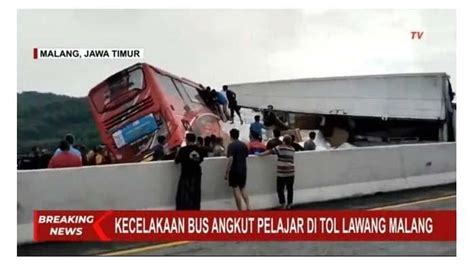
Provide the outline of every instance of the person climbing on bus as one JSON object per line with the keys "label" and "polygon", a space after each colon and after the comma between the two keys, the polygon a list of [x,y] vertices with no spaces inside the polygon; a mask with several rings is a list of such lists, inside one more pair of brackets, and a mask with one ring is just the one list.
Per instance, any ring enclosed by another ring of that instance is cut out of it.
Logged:
{"label": "person climbing on bus", "polygon": [[199,85],[200,89],[198,90],[199,94],[207,107],[210,109],[211,109],[211,111],[215,112],[218,110],[215,110],[215,103],[213,100],[213,98],[210,87],[205,88],[202,84]]}
{"label": "person climbing on bus", "polygon": [[240,120],[241,126],[243,123],[243,121],[240,112],[240,105],[239,107],[237,103],[236,94],[231,90],[229,90],[227,85],[224,85],[223,87],[223,91],[227,94],[226,95],[228,102],[228,106],[230,110],[231,124],[235,123],[234,122],[234,114],[235,112],[238,116]]}
{"label": "person climbing on bus", "polygon": [[214,100],[221,116],[225,123],[228,119],[229,121],[229,116],[228,112],[227,107],[228,102],[225,95],[223,93],[219,92],[214,89],[212,89],[211,92]]}

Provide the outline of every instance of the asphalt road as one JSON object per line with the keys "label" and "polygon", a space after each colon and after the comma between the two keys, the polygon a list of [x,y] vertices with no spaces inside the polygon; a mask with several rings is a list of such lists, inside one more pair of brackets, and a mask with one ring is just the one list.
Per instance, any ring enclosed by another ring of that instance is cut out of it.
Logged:
{"label": "asphalt road", "polygon": [[[305,242],[182,242],[160,243],[52,243],[17,246],[18,256],[27,255],[33,255],[37,256],[46,255],[98,255],[121,256],[256,256],[354,256],[397,256],[401,255],[414,256],[456,256],[456,242],[342,242]],[[369,196],[325,202],[307,204],[298,206],[294,209],[369,209],[418,210],[439,210],[443,209],[456,210],[456,184],[379,194]]]}

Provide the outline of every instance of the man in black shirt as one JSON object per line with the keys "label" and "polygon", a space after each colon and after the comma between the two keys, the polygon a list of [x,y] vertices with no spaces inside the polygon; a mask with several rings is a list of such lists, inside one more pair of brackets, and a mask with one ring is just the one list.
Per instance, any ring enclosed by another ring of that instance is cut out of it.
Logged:
{"label": "man in black shirt", "polygon": [[165,157],[164,144],[165,146],[166,137],[163,135],[159,135],[157,139],[158,144],[155,149],[152,160],[154,161],[163,160]]}
{"label": "man in black shirt", "polygon": [[294,151],[302,151],[304,150],[302,146],[298,143],[297,144],[295,135],[291,135],[292,142],[291,146],[296,150]]}
{"label": "man in black shirt", "polygon": [[228,106],[230,110],[231,114],[231,123],[234,123],[234,111],[238,116],[240,120],[242,126],[243,122],[240,112],[240,106],[238,106],[236,98],[236,94],[233,91],[229,90],[227,85],[225,85],[223,87],[223,91],[226,93],[226,97],[228,101]]}
{"label": "man in black shirt", "polygon": [[283,144],[281,140],[279,139],[281,135],[281,134],[280,130],[276,129],[274,129],[273,132],[274,138],[270,139],[267,143],[266,146],[266,150],[271,150],[275,147]]}
{"label": "man in black shirt", "polygon": [[274,129],[283,130],[289,129],[288,128],[284,122],[279,119],[275,113],[273,109],[273,105],[268,105],[267,109],[263,111],[263,119],[264,125],[266,129],[267,138],[269,139],[273,138],[272,134]]}
{"label": "man in black shirt", "polygon": [[247,169],[246,160],[248,156],[248,149],[246,144],[238,140],[239,136],[239,130],[235,129],[230,130],[230,135],[232,142],[228,145],[227,152],[227,156],[229,159],[225,176],[225,180],[229,180],[229,186],[233,188],[234,196],[238,210],[243,210],[242,201],[244,201],[246,206],[246,210],[250,210],[249,199],[247,194],[245,190],[247,174]]}
{"label": "man in black shirt", "polygon": [[181,163],[181,171],[176,198],[176,210],[200,210],[201,194],[201,177],[202,173],[200,164],[205,156],[203,151],[195,144],[196,140],[196,137],[194,133],[188,133],[186,136],[186,146],[179,149],[175,159],[175,164]]}

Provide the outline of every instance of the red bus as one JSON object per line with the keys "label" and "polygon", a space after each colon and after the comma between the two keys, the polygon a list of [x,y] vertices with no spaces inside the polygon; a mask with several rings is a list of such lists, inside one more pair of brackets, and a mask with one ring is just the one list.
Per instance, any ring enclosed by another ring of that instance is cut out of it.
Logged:
{"label": "red bus", "polygon": [[145,63],[139,63],[123,70],[111,76],[90,90],[88,97],[92,112],[102,140],[117,162],[135,162],[142,161],[152,154],[157,144],[157,137],[163,134],[166,138],[166,151],[170,154],[174,153],[178,147],[182,145],[186,131],[193,131],[198,136],[207,136],[212,134],[223,137],[220,118],[211,111],[205,104],[202,98],[202,86],[187,79],[178,77],[172,74]]}

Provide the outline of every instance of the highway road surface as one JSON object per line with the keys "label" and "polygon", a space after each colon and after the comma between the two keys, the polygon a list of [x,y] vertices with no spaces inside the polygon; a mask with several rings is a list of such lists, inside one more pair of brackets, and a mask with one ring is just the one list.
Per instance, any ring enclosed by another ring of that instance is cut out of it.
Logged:
{"label": "highway road surface", "polygon": [[[53,243],[17,246],[18,256],[27,255],[39,256],[44,255],[94,255],[117,256],[252,256],[346,256],[382,256],[415,255],[456,256],[456,242],[329,242],[208,242],[200,242],[178,241],[180,242],[160,243]],[[401,210],[456,210],[456,184],[448,185],[372,195],[356,198],[301,205],[294,208],[299,210],[308,209],[315,209],[319,210],[330,209],[378,209]]]}

